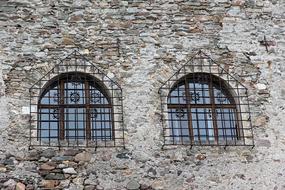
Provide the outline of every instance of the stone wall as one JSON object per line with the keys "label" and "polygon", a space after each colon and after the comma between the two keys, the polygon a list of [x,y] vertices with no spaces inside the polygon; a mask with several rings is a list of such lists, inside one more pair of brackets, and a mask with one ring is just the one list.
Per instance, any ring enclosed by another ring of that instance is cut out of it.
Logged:
{"label": "stone wall", "polygon": [[[159,1],[155,0],[111,1],[80,0],[75,1],[57,0],[1,0],[0,5],[0,124],[0,188],[12,189],[16,186],[20,189],[39,189],[49,188],[70,189],[160,189],[178,190],[187,189],[285,189],[285,130],[284,126],[285,100],[285,68],[284,64],[285,38],[285,2],[281,0],[175,0]],[[76,49],[99,67],[123,88],[124,98],[124,114],[126,130],[126,149],[71,149],[63,150],[40,148],[29,149],[29,87],[57,63]],[[238,79],[248,88],[254,127],[255,147],[229,147],[225,150],[218,147],[171,147],[161,150],[163,141],[158,88],[185,63],[197,50],[202,50],[213,58],[216,62],[227,65],[229,72]]]}

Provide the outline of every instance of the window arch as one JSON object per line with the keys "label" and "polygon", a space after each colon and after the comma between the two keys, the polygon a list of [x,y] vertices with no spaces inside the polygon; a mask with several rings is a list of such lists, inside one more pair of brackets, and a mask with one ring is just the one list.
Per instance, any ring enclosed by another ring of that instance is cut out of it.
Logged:
{"label": "window arch", "polygon": [[[105,147],[125,147],[124,132],[125,134],[123,111],[123,92],[115,77],[111,78],[92,62],[82,55],[78,50],[74,50],[73,52],[62,59],[58,60],[52,60],[58,64],[50,64],[41,71],[37,70],[31,74],[31,79],[35,83],[29,88],[30,102],[30,148],[39,146],[60,147],[92,147],[96,148]],[[39,75],[42,71],[46,71],[45,74]]]}
{"label": "window arch", "polygon": [[167,145],[190,145],[229,146],[254,146],[253,130],[251,121],[250,102],[248,95],[248,89],[238,80],[233,75],[229,73],[229,65],[225,63],[218,63],[202,51],[200,50],[196,53],[170,77],[163,83],[159,90],[161,101],[161,114],[164,140],[163,147]]}
{"label": "window arch", "polygon": [[227,83],[222,79],[214,75],[207,73],[199,72],[190,74],[189,74],[179,80],[173,85],[167,98],[168,120],[169,130],[169,137],[172,138],[173,144],[187,144],[212,145],[220,144],[224,145],[235,144],[243,137],[242,130],[241,113],[238,106],[237,100],[231,91]]}
{"label": "window arch", "polygon": [[103,83],[90,75],[80,72],[69,72],[67,73],[63,73],[53,78],[43,87],[38,103],[38,123],[37,138],[42,141],[63,140],[72,141],[78,143],[83,140],[87,140],[94,141],[101,140],[105,141],[114,139],[114,127],[113,108],[111,99]]}

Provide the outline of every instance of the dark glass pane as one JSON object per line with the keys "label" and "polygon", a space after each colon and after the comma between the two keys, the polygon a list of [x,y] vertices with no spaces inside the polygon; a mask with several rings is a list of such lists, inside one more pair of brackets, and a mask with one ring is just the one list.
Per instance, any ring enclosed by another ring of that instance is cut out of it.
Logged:
{"label": "dark glass pane", "polygon": [[191,98],[189,98],[191,102],[189,103],[194,104],[210,104],[210,98],[209,89],[209,85],[206,83],[195,82],[191,82],[189,83],[189,87],[190,93],[189,91],[190,97]]}
{"label": "dark glass pane", "polygon": [[67,82],[69,83],[64,83],[65,90],[64,91],[65,101],[63,101],[67,104],[84,104],[85,102],[85,84],[81,83]]}
{"label": "dark glass pane", "polygon": [[92,132],[92,139],[95,139],[108,140],[112,139],[113,134],[112,127],[113,123],[112,125],[111,109],[109,108],[91,108],[91,116],[92,124],[91,128]]}
{"label": "dark glass pane", "polygon": [[65,121],[64,123],[65,131],[65,135],[66,139],[85,139],[85,124],[86,112],[85,108],[68,108],[64,109],[64,117]]}
{"label": "dark glass pane", "polygon": [[183,84],[185,83],[181,84],[180,84],[175,87],[174,90],[172,90],[169,97],[168,98],[168,103],[171,104],[186,104],[185,86],[185,85]]}
{"label": "dark glass pane", "polygon": [[236,131],[237,131],[236,127],[235,110],[233,109],[216,109],[218,130],[219,137],[219,141],[229,140],[233,140],[237,138],[237,136]]}
{"label": "dark glass pane", "polygon": [[108,101],[106,97],[97,89],[93,86],[90,86],[90,104],[108,104]]}
{"label": "dark glass pane", "polygon": [[[57,109],[39,109],[39,129],[40,129],[39,133],[39,137],[43,139],[57,139],[58,137],[58,113]],[[54,111],[55,110],[57,111]]]}
{"label": "dark glass pane", "polygon": [[42,138],[43,140],[47,139],[45,140],[52,139],[58,139],[58,122],[40,122],[40,129],[39,134],[40,138]]}
{"label": "dark glass pane", "polygon": [[55,105],[59,103],[59,92],[57,87],[55,87],[51,89],[45,93],[41,100],[41,104],[50,104]]}
{"label": "dark glass pane", "polygon": [[173,139],[174,142],[189,142],[190,140],[189,132],[188,119],[187,109],[179,108],[175,109],[169,109],[168,111],[168,115],[170,130],[170,135]]}
{"label": "dark glass pane", "polygon": [[200,140],[202,142],[210,141],[214,141],[215,140],[214,136],[213,119],[212,115],[211,110],[210,108],[193,108],[191,109],[192,119],[192,125],[193,129],[194,141],[198,141]]}
{"label": "dark glass pane", "polygon": [[39,116],[41,121],[57,121],[59,118],[59,113],[58,108],[52,108],[48,109],[40,109],[39,112],[40,115]]}
{"label": "dark glass pane", "polygon": [[215,104],[230,104],[230,102],[225,92],[224,92],[216,87],[214,87],[213,90],[214,90]]}

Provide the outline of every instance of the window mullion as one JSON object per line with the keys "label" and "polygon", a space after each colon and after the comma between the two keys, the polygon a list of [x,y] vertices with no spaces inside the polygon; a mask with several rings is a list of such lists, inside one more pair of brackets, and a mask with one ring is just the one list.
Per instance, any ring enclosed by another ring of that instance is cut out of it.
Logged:
{"label": "window mullion", "polygon": [[65,124],[64,117],[64,103],[65,105],[64,98],[64,80],[60,80],[60,88],[59,86],[60,94],[60,103],[61,105],[59,107],[59,116],[60,124],[59,122],[60,126],[60,140],[64,140],[65,134],[65,129],[64,122]]}
{"label": "window mullion", "polygon": [[192,122],[191,105],[191,97],[189,91],[190,91],[189,86],[189,81],[190,83],[189,78],[188,80],[186,76],[185,79],[185,87],[186,103],[187,107],[188,123],[189,133],[190,137],[191,145],[194,144],[194,134]]}
{"label": "window mullion", "polygon": [[218,137],[219,139],[218,130],[217,119],[216,114],[215,99],[213,87],[213,82],[212,75],[210,75],[210,81],[208,78],[207,80],[209,88],[209,92],[211,108],[212,112],[212,120],[214,131],[215,140],[218,145],[219,143]]}
{"label": "window mullion", "polygon": [[[90,140],[91,138],[91,132],[90,117],[91,119],[90,110],[90,90],[89,83],[86,79],[85,82],[85,95],[86,111],[86,141]],[[88,142],[87,145],[88,147]]]}

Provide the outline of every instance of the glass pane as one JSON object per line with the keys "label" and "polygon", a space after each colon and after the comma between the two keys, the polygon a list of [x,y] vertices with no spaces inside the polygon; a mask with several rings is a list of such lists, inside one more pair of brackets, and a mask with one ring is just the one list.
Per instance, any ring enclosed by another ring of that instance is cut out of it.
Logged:
{"label": "glass pane", "polygon": [[191,82],[189,83],[189,87],[190,93],[189,91],[190,97],[191,98],[189,98],[191,102],[189,103],[194,104],[210,104],[209,87],[208,83],[198,82]]}
{"label": "glass pane", "polygon": [[215,104],[230,104],[230,102],[226,94],[222,91],[216,87],[214,87],[213,91],[214,89]]}
{"label": "glass pane", "polygon": [[209,108],[193,108],[191,109],[192,119],[192,124],[194,139],[194,141],[200,141],[202,142],[213,141],[215,140],[214,135],[214,130],[213,126],[211,109]]}
{"label": "glass pane", "polygon": [[67,104],[84,104],[85,102],[85,84],[77,82],[67,82],[69,83],[64,83],[64,88],[65,88],[64,92],[65,100],[64,102]]}
{"label": "glass pane", "polygon": [[41,100],[41,104],[53,104],[55,105],[59,103],[59,92],[57,87],[55,87],[46,92],[44,96],[43,96]]}
{"label": "glass pane", "polygon": [[57,139],[58,137],[58,122],[40,122],[39,133],[39,138],[41,138],[43,140],[53,139]]}
{"label": "glass pane", "polygon": [[186,104],[186,102],[185,87],[184,83],[178,86],[177,84],[177,88],[176,86],[175,89],[171,91],[170,96],[168,98],[168,104]]}
{"label": "glass pane", "polygon": [[64,111],[64,117],[65,121],[64,123],[65,131],[65,135],[66,139],[85,139],[85,121],[86,113],[84,108],[65,108]]}
{"label": "glass pane", "polygon": [[41,140],[47,139],[45,140],[52,139],[57,139],[58,137],[58,109],[56,108],[54,109],[39,109],[39,128],[38,126],[39,132],[39,138],[43,139]]}
{"label": "glass pane", "polygon": [[189,129],[188,122],[188,118],[187,109],[179,108],[175,108],[177,109],[169,109],[168,112],[168,117],[170,129],[170,135],[175,143],[180,142],[182,143],[185,142],[190,142]]}
{"label": "glass pane", "polygon": [[111,140],[113,135],[113,129],[112,124],[113,126],[112,120],[111,109],[109,108],[91,108],[91,112],[90,110],[91,115],[91,119],[92,123],[91,127],[92,135],[92,139]]}
{"label": "glass pane", "polygon": [[53,108],[49,109],[39,109],[39,119],[42,121],[48,122],[49,121],[57,121],[59,118],[59,113],[58,108]]}
{"label": "glass pane", "polygon": [[235,110],[233,109],[216,109],[217,117],[218,132],[219,136],[219,141],[224,141],[233,140],[237,138],[237,132],[236,134],[237,129],[236,127]]}
{"label": "glass pane", "polygon": [[102,93],[93,86],[90,86],[90,104],[108,104],[108,101]]}

